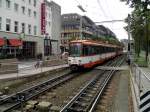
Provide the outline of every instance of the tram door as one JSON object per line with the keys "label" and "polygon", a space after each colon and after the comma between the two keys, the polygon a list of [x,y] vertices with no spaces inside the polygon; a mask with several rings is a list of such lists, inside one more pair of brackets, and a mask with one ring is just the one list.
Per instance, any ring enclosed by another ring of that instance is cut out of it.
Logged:
{"label": "tram door", "polygon": [[36,43],[34,42],[25,42],[27,41],[23,42],[23,51],[22,55],[23,53],[23,58],[35,58],[35,53]]}

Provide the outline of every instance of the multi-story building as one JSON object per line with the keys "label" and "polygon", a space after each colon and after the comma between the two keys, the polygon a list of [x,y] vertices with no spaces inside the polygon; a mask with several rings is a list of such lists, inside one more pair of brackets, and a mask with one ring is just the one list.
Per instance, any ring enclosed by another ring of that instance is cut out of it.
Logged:
{"label": "multi-story building", "polygon": [[6,55],[10,57],[27,57],[25,58],[30,57],[30,58],[34,57],[38,54],[43,54],[43,40],[42,36],[40,32],[41,32],[40,18],[41,14],[39,13],[41,9],[40,9],[42,1],[40,0],[0,0],[0,25],[0,36],[1,40],[5,41],[3,47],[1,47],[1,54]]}
{"label": "multi-story building", "polygon": [[[53,35],[52,28],[53,28],[52,24],[53,8],[48,4],[52,3],[45,0],[0,0],[0,58],[5,56],[6,57],[10,57],[29,58],[34,58],[39,55],[44,56],[44,46],[45,44],[44,39],[48,37],[53,37]],[[51,52],[50,48],[49,50],[48,48],[49,52]],[[52,53],[48,53],[49,56]],[[52,48],[51,46],[48,47]],[[58,39],[59,38],[55,39],[58,40]]]}
{"label": "multi-story building", "polygon": [[52,1],[51,2],[45,1],[46,5],[46,30],[45,34],[46,32],[45,41],[45,54],[46,56],[50,54],[59,54],[60,52],[60,47],[59,49],[60,41],[61,25],[61,7],[59,5]]}
{"label": "multi-story building", "polygon": [[82,16],[78,14],[74,13],[69,13],[71,14],[63,14],[61,18],[62,18],[62,24],[61,29],[62,27],[61,36],[61,48],[62,52],[70,47],[68,45],[69,41],[76,39],[89,39],[107,37],[111,37],[115,38],[116,37],[114,33],[112,31],[105,27],[101,25],[96,25],[91,19],[86,16]]}

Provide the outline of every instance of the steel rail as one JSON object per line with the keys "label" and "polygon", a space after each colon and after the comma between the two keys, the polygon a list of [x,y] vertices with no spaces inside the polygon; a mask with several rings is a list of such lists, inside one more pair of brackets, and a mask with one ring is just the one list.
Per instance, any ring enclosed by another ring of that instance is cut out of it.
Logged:
{"label": "steel rail", "polygon": [[[95,77],[85,86],[84,87],[84,88],[79,91],[65,106],[60,110],[60,112],[77,111],[77,112],[80,111],[84,111],[82,112],[86,111],[85,112],[90,109],[91,105],[92,105],[96,98],[96,97],[101,90],[101,88],[104,88],[100,86],[105,85],[105,82],[109,80],[112,73],[113,72],[114,74],[115,70],[114,69],[114,73],[113,70],[109,71],[105,71],[104,69],[104,71],[100,73],[101,74]],[[89,87],[90,89],[90,86],[95,84],[96,86],[96,82],[100,81],[102,79],[102,74],[106,74],[106,73],[108,74],[107,77],[103,77],[104,78],[103,80],[104,82],[99,84],[99,88],[97,90],[99,91],[94,94],[96,94],[95,97],[91,98],[90,102],[89,100],[90,104],[85,106],[84,109],[85,110],[78,109],[80,110],[74,109],[72,109],[74,108],[70,106],[74,106],[72,105],[80,102],[78,101],[82,102],[80,100],[82,99],[81,96],[82,95],[83,98],[84,96],[82,94],[86,94],[85,91],[86,93],[86,89],[87,91]],[[118,63],[114,62],[113,62],[114,65]]]}
{"label": "steel rail", "polygon": [[[107,85],[110,79],[115,72],[115,70],[113,70],[109,78],[104,82],[103,87],[99,93],[96,97],[95,100],[90,109],[89,112],[94,112],[94,110],[99,101],[99,100],[103,93],[105,88]],[[120,66],[124,61],[124,60],[123,58],[119,65]]]}
{"label": "steel rail", "polygon": [[14,109],[18,108],[21,104],[22,102],[18,100],[20,96],[21,97],[24,98],[23,102],[25,102],[34,97],[44,92],[45,92],[45,91],[57,86],[62,83],[67,81],[68,80],[72,79],[73,77],[78,76],[72,73],[67,73],[67,74],[55,77],[56,78],[49,79],[49,80],[44,82],[31,87],[27,89],[25,89],[15,94],[14,94],[2,99],[0,99],[0,112],[6,112],[11,110]]}

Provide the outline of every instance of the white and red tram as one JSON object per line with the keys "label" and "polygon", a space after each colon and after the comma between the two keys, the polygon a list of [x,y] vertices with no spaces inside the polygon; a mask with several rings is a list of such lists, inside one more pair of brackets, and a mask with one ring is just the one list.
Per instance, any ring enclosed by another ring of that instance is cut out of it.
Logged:
{"label": "white and red tram", "polygon": [[75,40],[70,42],[70,53],[68,59],[68,63],[72,71],[73,70],[77,70],[81,68],[90,68],[98,64],[100,64],[107,60],[108,60],[117,56],[121,54],[122,52],[122,48],[120,46],[108,44],[107,43],[99,42],[88,40]]}

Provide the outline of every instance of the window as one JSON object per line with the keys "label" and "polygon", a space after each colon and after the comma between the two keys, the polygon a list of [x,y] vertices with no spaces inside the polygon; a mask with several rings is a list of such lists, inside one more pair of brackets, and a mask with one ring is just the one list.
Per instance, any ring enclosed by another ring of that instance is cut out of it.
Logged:
{"label": "window", "polygon": [[10,0],[6,0],[6,8],[10,8],[11,3]]}
{"label": "window", "polygon": [[36,0],[34,0],[34,7],[36,7]]}
{"label": "window", "polygon": [[31,0],[29,0],[29,4],[31,4]]}
{"label": "window", "polygon": [[22,33],[25,33],[25,23],[22,23]]}
{"label": "window", "polygon": [[49,39],[44,39],[44,55],[47,56],[51,54],[51,43]]}
{"label": "window", "polygon": [[49,12],[49,20],[51,18],[51,14]]}
{"label": "window", "polygon": [[18,22],[16,20],[14,23],[14,32],[18,32]]}
{"label": "window", "polygon": [[31,9],[28,9],[28,15],[30,18],[31,14]]}
{"label": "window", "polygon": [[2,30],[2,18],[0,16],[0,30]]}
{"label": "window", "polygon": [[25,14],[25,8],[26,7],[22,6],[22,13]]}
{"label": "window", "polygon": [[38,27],[34,26],[34,35],[37,35],[37,28]]}
{"label": "window", "polygon": [[0,7],[2,7],[2,0],[0,0]]}
{"label": "window", "polygon": [[10,19],[6,19],[6,31],[10,31],[11,24],[11,20]]}
{"label": "window", "polygon": [[34,16],[36,19],[37,14],[35,10],[34,12]]}
{"label": "window", "polygon": [[29,23],[28,28],[28,34],[31,34],[31,25]]}
{"label": "window", "polygon": [[14,5],[14,9],[17,13],[18,12],[18,8],[19,6],[16,2]]}
{"label": "window", "polygon": [[82,45],[78,43],[74,44],[71,44],[70,47],[70,55],[73,56],[78,56],[76,57],[81,56],[82,52],[82,50],[81,52]]}
{"label": "window", "polygon": [[49,28],[51,24],[49,21],[48,24],[49,22]]}

